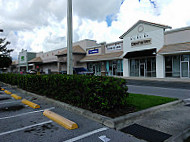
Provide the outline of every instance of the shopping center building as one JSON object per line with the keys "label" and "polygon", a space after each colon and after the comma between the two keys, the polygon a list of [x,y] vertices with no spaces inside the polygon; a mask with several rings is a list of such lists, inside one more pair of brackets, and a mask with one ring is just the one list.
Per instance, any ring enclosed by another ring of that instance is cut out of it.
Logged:
{"label": "shopping center building", "polygon": [[[153,23],[145,21],[140,20],[135,24],[120,37],[121,41],[114,42],[110,43],[98,43],[94,40],[85,39],[77,42],[73,43],[73,67],[83,67],[87,68],[95,73],[95,75],[117,76],[132,77],[140,77],[163,78],[169,77],[176,78],[190,78],[190,27],[175,29],[171,30],[170,26]],[[61,71],[66,71],[67,67],[67,48],[62,48],[60,49],[51,51],[43,53],[44,52],[36,53],[32,53],[22,50],[19,55],[19,64],[18,66],[20,70],[25,69],[25,70],[32,69],[38,69],[46,73],[58,73]]]}
{"label": "shopping center building", "polygon": [[163,78],[167,77],[184,78],[189,78],[190,76],[189,68],[190,58],[190,27],[180,28],[181,29],[167,30],[172,28],[171,27],[164,25],[149,22],[140,20],[126,32],[120,37],[123,41],[123,72],[125,77],[150,77]]}

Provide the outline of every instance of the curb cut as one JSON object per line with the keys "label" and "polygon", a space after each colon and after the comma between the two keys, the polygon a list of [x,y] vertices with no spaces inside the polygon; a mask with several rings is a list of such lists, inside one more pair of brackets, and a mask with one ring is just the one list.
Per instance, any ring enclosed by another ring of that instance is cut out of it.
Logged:
{"label": "curb cut", "polygon": [[12,86],[8,84],[6,84],[2,82],[1,83],[26,95],[29,95],[35,97],[44,101],[44,100],[57,105],[64,108],[64,109],[72,112],[83,116],[90,119],[98,122],[110,128],[119,129],[124,126],[127,122],[138,117],[144,116],[149,114],[154,113],[163,109],[167,107],[167,108],[170,107],[174,106],[183,102],[183,100],[180,100],[161,105],[146,109],[141,111],[128,114],[112,119],[113,118],[108,117],[95,113],[92,112],[87,110],[70,105],[63,102],[58,101],[50,98],[48,98],[45,96],[41,96],[34,93],[28,92],[19,88],[16,86]]}

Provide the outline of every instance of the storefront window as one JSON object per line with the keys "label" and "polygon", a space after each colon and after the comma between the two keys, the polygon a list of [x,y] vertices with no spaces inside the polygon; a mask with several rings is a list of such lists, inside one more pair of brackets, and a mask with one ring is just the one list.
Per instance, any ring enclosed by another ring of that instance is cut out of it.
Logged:
{"label": "storefront window", "polygon": [[155,77],[156,77],[156,59],[154,58],[153,57],[151,61],[152,63],[152,75],[150,76]]}
{"label": "storefront window", "polygon": [[122,60],[118,60],[117,63],[117,76],[123,76],[123,61]]}
{"label": "storefront window", "polygon": [[109,61],[106,61],[106,76],[110,75],[109,74]]}
{"label": "storefront window", "polygon": [[132,59],[130,61],[130,76],[135,76],[135,61],[136,60]]}
{"label": "storefront window", "polygon": [[109,76],[123,76],[123,61],[121,60],[116,60],[112,61],[107,61],[106,64],[106,69],[108,73],[106,74]]}
{"label": "storefront window", "polygon": [[175,56],[166,56],[165,59],[165,73],[166,77],[174,77],[179,78],[179,77],[183,78],[187,78],[190,77],[190,73],[189,69],[190,71],[189,65],[190,67],[190,55],[177,55]]}
{"label": "storefront window", "polygon": [[170,56],[166,57],[165,58],[165,69],[166,77],[172,77],[172,57]]}
{"label": "storefront window", "polygon": [[173,56],[173,62],[172,73],[172,77],[180,77],[180,56]]}
{"label": "storefront window", "polygon": [[131,59],[130,62],[130,76],[141,77],[156,77],[156,62],[155,58],[147,58],[143,59]]}
{"label": "storefront window", "polygon": [[92,63],[88,63],[87,65],[87,69],[92,72],[93,72],[93,64]]}
{"label": "storefront window", "polygon": [[101,62],[97,63],[88,63],[87,66],[88,70],[94,72],[94,74],[100,76],[101,74]]}
{"label": "storefront window", "polygon": [[147,59],[147,77],[151,77],[152,65],[151,59]]}
{"label": "storefront window", "polygon": [[181,61],[189,61],[189,55],[182,55],[181,57]]}

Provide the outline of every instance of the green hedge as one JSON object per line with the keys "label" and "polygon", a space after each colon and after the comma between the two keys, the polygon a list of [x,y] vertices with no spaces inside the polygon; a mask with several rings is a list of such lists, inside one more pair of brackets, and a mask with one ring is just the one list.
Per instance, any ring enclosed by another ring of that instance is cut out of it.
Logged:
{"label": "green hedge", "polygon": [[91,110],[96,109],[106,110],[110,110],[113,108],[118,108],[126,104],[126,97],[128,96],[126,82],[124,79],[115,78],[111,77],[93,76],[73,75],[29,75],[9,74],[0,74],[0,81],[13,85],[17,85],[18,87],[28,91],[42,95],[71,104],[76,106],[88,108]]}

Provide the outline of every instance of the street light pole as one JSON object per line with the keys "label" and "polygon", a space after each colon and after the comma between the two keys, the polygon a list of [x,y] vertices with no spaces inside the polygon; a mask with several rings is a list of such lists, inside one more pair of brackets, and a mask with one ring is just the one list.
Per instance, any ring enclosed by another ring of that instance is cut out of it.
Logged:
{"label": "street light pole", "polygon": [[67,74],[72,75],[73,73],[73,66],[72,51],[72,0],[67,0],[67,28],[68,26],[67,35]]}

